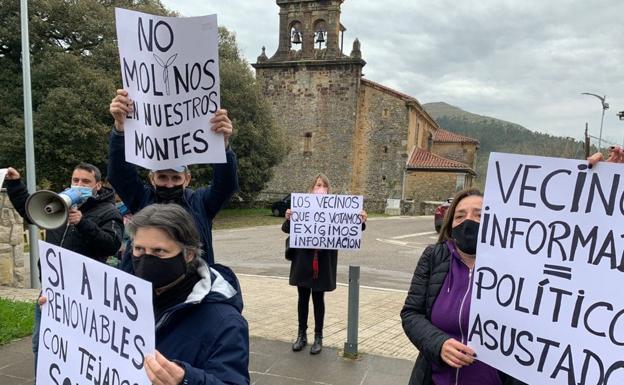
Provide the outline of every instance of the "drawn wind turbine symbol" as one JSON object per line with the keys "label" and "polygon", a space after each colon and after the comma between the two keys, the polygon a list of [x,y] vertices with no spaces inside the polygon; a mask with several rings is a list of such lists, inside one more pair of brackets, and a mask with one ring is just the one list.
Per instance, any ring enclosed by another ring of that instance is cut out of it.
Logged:
{"label": "drawn wind turbine symbol", "polygon": [[177,53],[173,55],[165,62],[159,57],[155,54],[153,54],[154,57],[157,63],[163,67],[163,80],[165,87],[166,93],[169,97],[170,93],[169,76],[169,68],[173,63],[177,57]]}

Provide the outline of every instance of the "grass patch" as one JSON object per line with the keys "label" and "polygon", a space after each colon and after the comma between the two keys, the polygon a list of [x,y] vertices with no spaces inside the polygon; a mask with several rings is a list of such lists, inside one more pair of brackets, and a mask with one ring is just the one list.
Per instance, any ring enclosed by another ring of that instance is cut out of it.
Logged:
{"label": "grass patch", "polygon": [[214,220],[213,227],[215,229],[226,229],[258,226],[282,224],[285,219],[282,217],[274,217],[269,209],[265,208],[256,208],[252,209],[224,209],[220,211]]}
{"label": "grass patch", "polygon": [[34,302],[26,302],[16,301],[0,298],[0,328],[0,345],[3,345],[15,339],[30,335],[32,332],[34,321]]}

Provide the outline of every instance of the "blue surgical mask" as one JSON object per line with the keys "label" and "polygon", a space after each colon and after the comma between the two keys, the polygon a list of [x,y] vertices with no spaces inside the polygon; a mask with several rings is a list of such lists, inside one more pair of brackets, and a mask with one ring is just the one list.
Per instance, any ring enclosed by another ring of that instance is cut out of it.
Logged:
{"label": "blue surgical mask", "polygon": [[79,203],[84,203],[88,198],[93,196],[94,195],[93,190],[92,188],[83,186],[73,185],[69,188],[76,191],[80,194],[81,198],[81,202]]}

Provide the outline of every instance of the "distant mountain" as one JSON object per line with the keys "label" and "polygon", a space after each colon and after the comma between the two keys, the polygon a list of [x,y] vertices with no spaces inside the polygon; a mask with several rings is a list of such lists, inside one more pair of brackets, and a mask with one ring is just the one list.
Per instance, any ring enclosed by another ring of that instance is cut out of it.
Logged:
{"label": "distant mountain", "polygon": [[442,128],[456,133],[475,138],[481,142],[477,155],[477,165],[476,170],[479,176],[476,183],[478,187],[483,188],[488,161],[490,152],[500,152],[557,157],[574,158],[581,159],[585,157],[584,147],[582,142],[570,137],[559,137],[532,131],[520,125],[490,117],[474,114],[443,102],[423,104],[424,109],[433,117]]}

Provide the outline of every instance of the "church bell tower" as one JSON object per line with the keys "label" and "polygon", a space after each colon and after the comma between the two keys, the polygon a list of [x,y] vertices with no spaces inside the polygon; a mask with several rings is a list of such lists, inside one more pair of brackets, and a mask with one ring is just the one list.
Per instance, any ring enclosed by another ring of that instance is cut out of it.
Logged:
{"label": "church bell tower", "polygon": [[263,196],[267,199],[282,197],[285,192],[300,191],[317,172],[324,172],[330,177],[334,192],[345,193],[352,191],[353,157],[358,99],[363,67],[366,63],[362,58],[359,41],[356,39],[349,55],[344,53],[343,46],[346,29],[340,22],[341,6],[345,0],[275,0],[279,8],[279,37],[277,50],[270,58],[263,47],[261,54],[252,66],[256,69],[256,78],[262,94],[271,105],[274,122],[284,130],[290,143],[290,152],[284,161],[274,169],[274,176],[265,189]]}

